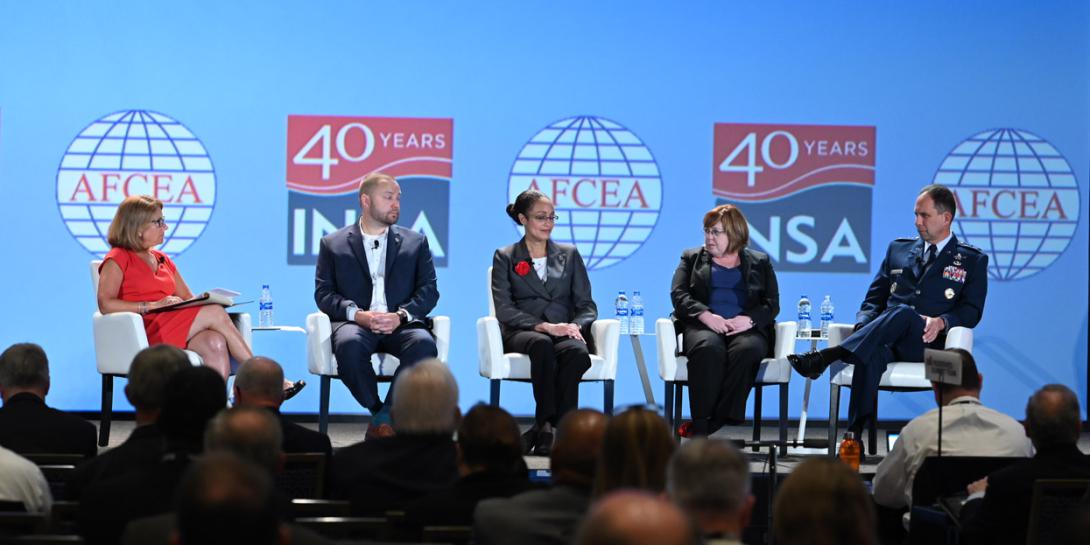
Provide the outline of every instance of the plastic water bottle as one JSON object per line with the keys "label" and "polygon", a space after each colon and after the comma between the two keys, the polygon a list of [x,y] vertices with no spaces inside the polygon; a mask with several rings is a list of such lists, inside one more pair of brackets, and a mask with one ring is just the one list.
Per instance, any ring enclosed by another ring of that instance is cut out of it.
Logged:
{"label": "plastic water bottle", "polygon": [[828,337],[829,328],[834,318],[834,306],[829,295],[826,295],[820,307],[820,321],[821,335],[824,339]]}
{"label": "plastic water bottle", "polygon": [[635,335],[640,335],[644,333],[644,307],[641,294],[639,290],[634,290],[631,302],[630,317],[630,334]]}
{"label": "plastic water bottle", "polygon": [[799,300],[797,309],[798,315],[798,329],[800,333],[806,332],[807,336],[812,328],[811,315],[811,303],[807,296],[803,295]]}
{"label": "plastic water bottle", "polygon": [[263,284],[261,294],[259,301],[259,327],[273,327],[273,301],[268,284]]}
{"label": "plastic water bottle", "polygon": [[838,454],[839,459],[858,473],[861,463],[862,446],[857,438],[855,438],[854,433],[849,431],[844,434],[844,438],[840,446]]}
{"label": "plastic water bottle", "polygon": [[615,317],[620,321],[620,335],[629,335],[629,304],[628,299],[624,290],[620,290],[615,301]]}

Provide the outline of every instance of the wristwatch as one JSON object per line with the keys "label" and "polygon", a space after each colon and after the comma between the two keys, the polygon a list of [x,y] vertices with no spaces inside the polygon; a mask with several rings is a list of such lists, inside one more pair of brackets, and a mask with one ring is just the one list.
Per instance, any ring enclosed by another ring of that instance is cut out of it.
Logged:
{"label": "wristwatch", "polygon": [[406,310],[402,308],[403,309],[398,309],[396,313],[400,316],[400,325],[404,325],[409,322],[409,314]]}

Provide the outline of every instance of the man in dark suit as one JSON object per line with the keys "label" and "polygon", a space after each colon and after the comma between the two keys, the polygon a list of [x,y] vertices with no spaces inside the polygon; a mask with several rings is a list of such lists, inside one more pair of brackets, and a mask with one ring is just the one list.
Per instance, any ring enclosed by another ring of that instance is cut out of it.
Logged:
{"label": "man in dark suit", "polygon": [[340,449],[334,456],[330,472],[331,498],[349,500],[354,513],[364,515],[381,514],[388,510],[403,509],[407,503],[451,484],[457,477],[456,451],[452,436],[460,418],[457,383],[445,364],[432,357],[406,369],[394,385],[391,412],[394,435],[366,440]]}
{"label": "man in dark suit", "polygon": [[922,361],[924,347],[943,348],[946,334],[953,327],[975,327],[981,318],[987,293],[988,256],[977,248],[961,242],[950,231],[958,209],[953,193],[945,186],[933,184],[921,189],[915,204],[915,226],[919,234],[919,239],[899,238],[891,243],[856,318],[855,332],[838,346],[804,354],[788,356],[789,361],[800,374],[816,379],[833,361],[841,360],[854,365],[848,427],[858,438],[866,422],[873,418],[879,383],[887,365],[895,360]]}
{"label": "man in dark suit", "polygon": [[512,497],[481,500],[474,513],[474,540],[479,545],[490,545],[512,543],[531,545],[563,545],[571,543],[577,526],[589,507],[592,485],[608,418],[600,412],[589,409],[578,409],[570,412],[561,420],[555,445],[551,452],[550,465],[552,473],[552,486],[548,489],[528,491]]}
{"label": "man in dark suit", "polygon": [[281,366],[275,361],[269,358],[257,356],[245,362],[239,367],[234,384],[235,406],[261,408],[269,411],[278,419],[283,436],[282,447],[284,453],[302,453],[319,452],[325,454],[328,460],[332,455],[331,441],[327,435],[311,430],[288,420],[279,411],[284,398],[282,385],[284,376]]}
{"label": "man in dark suit", "polygon": [[138,353],[131,364],[125,394],[135,410],[136,427],[131,434],[123,443],[80,465],[70,474],[65,487],[65,493],[70,500],[78,500],[86,488],[98,480],[111,478],[136,469],[154,465],[161,459],[163,451],[163,437],[157,424],[165,393],[166,384],[176,373],[192,366],[185,352],[171,345],[161,344],[144,349]]}
{"label": "man in dark suit", "polygon": [[80,509],[77,519],[79,532],[88,544],[113,544],[118,542],[126,525],[132,520],[170,511],[176,488],[191,460],[202,451],[203,435],[207,422],[226,405],[226,384],[217,372],[206,366],[191,367],[176,372],[167,383],[163,405],[158,423],[164,442],[163,454],[158,463],[130,471],[113,478],[99,480],[88,487],[80,499]]}
{"label": "man in dark suit", "polygon": [[390,434],[388,410],[383,410],[386,402],[379,400],[371,356],[376,352],[385,352],[398,358],[400,362],[397,374],[421,360],[438,356],[436,345],[424,321],[439,299],[434,266],[427,239],[419,233],[396,225],[400,211],[400,187],[394,178],[381,173],[372,173],[364,178],[359,187],[360,220],[322,238],[316,267],[315,300],[320,310],[329,316],[332,323],[332,343],[342,381],[359,403],[374,415],[367,435]]}
{"label": "man in dark suit", "polygon": [[97,452],[96,431],[94,425],[76,416],[48,407],[44,401],[50,387],[49,365],[46,354],[40,346],[32,343],[19,343],[11,346],[0,355],[0,396],[3,400],[3,405],[0,409],[0,445],[19,454],[43,453],[62,454],[79,454],[91,459]]}
{"label": "man in dark suit", "polygon": [[1041,479],[1090,479],[1090,458],[1078,449],[1077,444],[1081,429],[1079,403],[1076,395],[1067,386],[1050,384],[1035,392],[1027,404],[1025,428],[1037,451],[1032,459],[1004,468],[969,486],[970,498],[961,509],[962,543],[973,544],[1023,544],[1027,542],[1027,532],[1034,481]]}

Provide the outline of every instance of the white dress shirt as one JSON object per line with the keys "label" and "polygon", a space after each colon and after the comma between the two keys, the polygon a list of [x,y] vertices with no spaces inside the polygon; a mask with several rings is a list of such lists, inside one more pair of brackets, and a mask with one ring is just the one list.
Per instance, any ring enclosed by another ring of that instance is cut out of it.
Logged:
{"label": "white dress shirt", "polygon": [[[371,305],[367,310],[377,312],[387,312],[388,308],[385,296],[385,271],[387,235],[389,228],[384,229],[382,233],[375,235],[371,235],[362,230],[362,221],[358,226],[363,239],[363,245],[372,282],[372,290]],[[360,309],[353,303],[347,310],[346,315],[347,321],[354,321],[356,313]]]}
{"label": "white dress shirt", "polygon": [[[977,397],[963,396],[954,399],[943,408],[943,425],[942,448],[943,456],[1031,457],[1034,451],[1022,425],[1011,417],[982,405]],[[938,409],[936,408],[910,421],[902,430],[893,448],[878,466],[873,481],[873,493],[876,502],[887,507],[898,508],[911,505],[912,484],[916,473],[927,457],[937,454]]]}
{"label": "white dress shirt", "polygon": [[0,501],[14,501],[23,503],[27,512],[34,513],[49,513],[53,501],[47,481],[37,465],[14,452],[0,446]]}

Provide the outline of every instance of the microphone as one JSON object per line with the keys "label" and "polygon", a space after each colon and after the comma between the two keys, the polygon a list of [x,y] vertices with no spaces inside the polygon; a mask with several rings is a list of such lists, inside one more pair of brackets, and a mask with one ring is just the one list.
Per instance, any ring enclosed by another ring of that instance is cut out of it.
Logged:
{"label": "microphone", "polygon": [[380,245],[379,241],[377,239],[373,241],[373,249],[375,250],[379,249]]}
{"label": "microphone", "polygon": [[157,260],[160,265],[165,263],[165,257],[161,255],[159,255]]}

